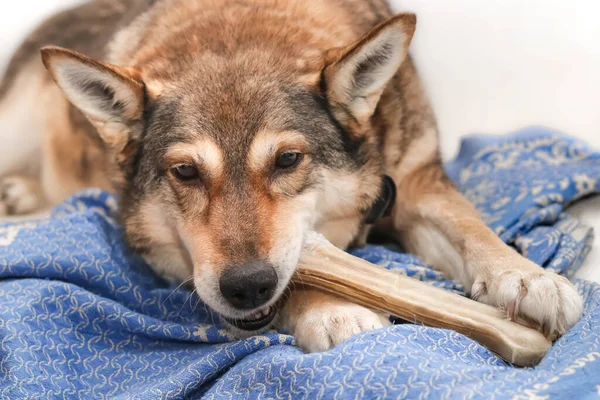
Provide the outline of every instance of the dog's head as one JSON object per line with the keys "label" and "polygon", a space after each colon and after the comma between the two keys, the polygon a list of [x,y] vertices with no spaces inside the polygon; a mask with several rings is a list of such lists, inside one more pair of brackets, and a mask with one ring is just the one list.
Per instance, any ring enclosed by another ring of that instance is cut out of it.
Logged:
{"label": "dog's head", "polygon": [[236,327],[252,332],[267,327],[275,314],[273,305],[282,295],[296,267],[306,231],[314,229],[325,229],[335,244],[346,247],[358,233],[365,213],[377,198],[384,167],[378,149],[381,141],[370,123],[384,89],[403,61],[416,24],[414,16],[406,13],[384,22],[356,43],[324,52],[317,62],[291,63],[259,50],[231,56],[201,54],[182,69],[162,69],[163,75],[143,66],[132,68],[110,65],[64,49],[52,47],[43,49],[43,61],[69,100],[82,111],[96,127],[105,144],[109,173],[121,199],[123,220],[129,242],[141,252],[157,270],[181,280],[192,277],[200,298]]}

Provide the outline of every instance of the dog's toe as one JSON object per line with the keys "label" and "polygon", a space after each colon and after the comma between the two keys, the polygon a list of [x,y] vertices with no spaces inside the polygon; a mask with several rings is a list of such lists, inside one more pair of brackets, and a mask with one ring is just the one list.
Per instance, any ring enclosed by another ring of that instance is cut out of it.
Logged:
{"label": "dog's toe", "polygon": [[319,352],[329,350],[353,336],[359,333],[380,328],[384,326],[390,325],[389,318],[381,314],[376,313],[364,307],[354,304],[348,303],[329,307],[325,309],[315,308],[307,310],[298,322],[295,334],[297,340],[301,348],[308,352]]}
{"label": "dog's toe", "polygon": [[477,293],[479,300],[505,309],[509,318],[524,317],[537,323],[545,334],[552,338],[563,334],[575,324],[581,317],[583,310],[583,301],[572,284],[566,278],[536,266],[532,268],[511,268],[485,281],[478,280],[474,285],[473,293]]}
{"label": "dog's toe", "polygon": [[23,215],[35,211],[41,207],[42,203],[42,199],[41,190],[37,181],[22,177],[8,177],[0,180],[0,216],[7,215]]}

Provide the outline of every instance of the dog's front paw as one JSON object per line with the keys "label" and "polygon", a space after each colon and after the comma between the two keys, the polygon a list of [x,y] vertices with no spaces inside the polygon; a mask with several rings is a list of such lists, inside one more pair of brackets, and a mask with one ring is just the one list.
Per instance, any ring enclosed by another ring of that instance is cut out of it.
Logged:
{"label": "dog's front paw", "polygon": [[295,336],[299,346],[306,352],[319,352],[328,350],[359,333],[384,327],[391,324],[388,317],[374,312],[366,308],[337,298],[327,294],[315,291],[295,291],[285,306],[284,311],[290,332]]}
{"label": "dog's front paw", "polygon": [[300,347],[307,352],[319,352],[328,350],[334,347],[355,335],[362,332],[377,329],[390,324],[389,319],[385,318],[381,315],[361,306],[349,303],[338,305],[334,305],[327,307],[307,310],[299,319],[294,335],[296,338]]}
{"label": "dog's front paw", "polygon": [[37,181],[22,177],[7,177],[0,180],[0,216],[9,215],[23,215],[38,210],[42,205],[42,195],[40,186]]}
{"label": "dog's front paw", "polygon": [[472,289],[472,298],[505,309],[510,320],[520,316],[533,321],[538,324],[542,332],[552,339],[563,334],[580,320],[583,310],[583,301],[573,285],[566,278],[552,272],[547,271],[528,260],[523,258],[518,261],[525,267],[519,268],[506,268],[501,272],[484,277],[479,277],[475,282]]}

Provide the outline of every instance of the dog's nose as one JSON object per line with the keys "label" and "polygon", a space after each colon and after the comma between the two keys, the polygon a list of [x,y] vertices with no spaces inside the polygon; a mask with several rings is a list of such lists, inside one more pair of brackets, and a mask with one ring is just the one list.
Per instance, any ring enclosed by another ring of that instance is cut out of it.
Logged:
{"label": "dog's nose", "polygon": [[222,275],[219,282],[222,295],[232,306],[238,309],[252,309],[260,306],[266,303],[272,298],[278,282],[277,274],[272,266],[266,263],[260,262],[252,262],[246,264],[227,268]]}

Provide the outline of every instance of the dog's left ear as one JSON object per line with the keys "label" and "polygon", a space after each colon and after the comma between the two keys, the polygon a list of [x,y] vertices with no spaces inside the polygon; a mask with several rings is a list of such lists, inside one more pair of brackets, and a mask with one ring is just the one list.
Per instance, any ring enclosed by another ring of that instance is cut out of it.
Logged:
{"label": "dog's left ear", "polygon": [[113,152],[120,153],[135,137],[143,114],[144,102],[144,86],[142,82],[133,70],[101,62],[79,53],[59,47],[44,47],[41,51],[43,62],[55,81],[72,104],[81,110],[97,129],[101,138]]}
{"label": "dog's left ear", "polygon": [[333,107],[359,121],[364,121],[372,116],[383,92],[391,78],[395,75],[405,58],[416,27],[416,15],[409,13],[403,13],[395,16],[381,23],[355,43],[346,48],[332,50],[334,57],[325,68],[324,73],[326,96]]}

